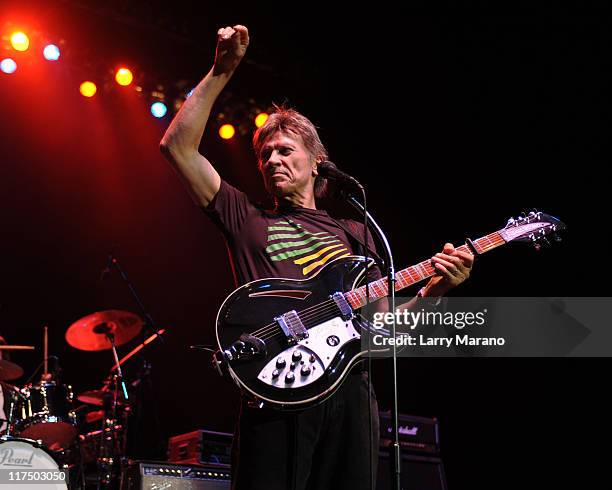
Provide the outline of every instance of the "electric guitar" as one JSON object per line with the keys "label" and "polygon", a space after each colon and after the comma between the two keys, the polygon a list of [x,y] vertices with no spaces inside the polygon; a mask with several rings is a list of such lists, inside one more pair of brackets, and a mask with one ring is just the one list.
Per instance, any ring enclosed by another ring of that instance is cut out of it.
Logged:
{"label": "electric guitar", "polygon": [[[219,350],[214,354],[213,361],[220,373],[227,371],[236,384],[260,403],[277,409],[301,409],[321,402],[336,391],[354,364],[364,359],[367,353],[361,347],[361,332],[369,325],[354,312],[366,304],[366,286],[356,287],[364,277],[364,257],[350,256],[331,261],[314,276],[306,280],[271,278],[253,281],[238,288],[226,298],[217,315],[216,331]],[[551,238],[559,240],[558,232],[566,228],[559,219],[540,212],[532,212],[517,219],[510,219],[504,228],[475,240],[468,240],[459,249],[477,256],[507,243],[518,241],[533,243],[538,249]],[[436,272],[429,259],[396,273],[396,292],[433,276]],[[369,283],[369,296],[371,303],[388,295],[387,277]]]}

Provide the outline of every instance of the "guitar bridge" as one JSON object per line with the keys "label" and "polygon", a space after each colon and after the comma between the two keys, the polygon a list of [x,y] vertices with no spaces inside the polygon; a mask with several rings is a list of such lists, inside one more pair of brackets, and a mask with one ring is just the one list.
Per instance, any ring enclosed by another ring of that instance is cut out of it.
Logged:
{"label": "guitar bridge", "polygon": [[284,333],[287,339],[289,345],[294,345],[299,341],[309,336],[308,331],[303,324],[298,314],[294,309],[288,312],[274,318]]}

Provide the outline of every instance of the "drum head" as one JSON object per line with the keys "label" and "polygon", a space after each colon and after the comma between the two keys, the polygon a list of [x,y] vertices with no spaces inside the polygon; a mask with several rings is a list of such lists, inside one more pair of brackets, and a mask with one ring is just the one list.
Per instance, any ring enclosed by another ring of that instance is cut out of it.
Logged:
{"label": "drum head", "polygon": [[35,418],[31,424],[19,432],[19,435],[25,438],[37,440],[41,440],[44,444],[52,450],[57,451],[68,448],[76,438],[77,432],[77,428],[70,424],[63,422],[57,421],[53,418],[39,420]]}
{"label": "drum head", "polygon": [[[48,451],[35,441],[18,438],[0,438],[0,482],[9,485],[5,488],[17,488],[21,490],[67,490],[67,482],[58,480],[53,481],[54,475],[59,471],[60,467],[54,458]],[[29,472],[32,476],[28,478],[38,478],[31,483],[25,483],[21,480],[11,485],[11,473],[13,480]],[[0,484],[0,488],[5,486]],[[47,482],[42,481],[46,478]]]}

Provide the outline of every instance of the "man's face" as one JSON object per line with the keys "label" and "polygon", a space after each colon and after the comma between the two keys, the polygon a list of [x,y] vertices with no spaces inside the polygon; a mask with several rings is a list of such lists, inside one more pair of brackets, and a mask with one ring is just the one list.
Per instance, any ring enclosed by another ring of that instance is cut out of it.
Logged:
{"label": "man's face", "polygon": [[276,132],[266,140],[262,147],[259,157],[259,167],[263,177],[265,186],[268,192],[275,197],[285,197],[295,195],[304,195],[312,190],[316,173],[316,163],[304,146],[301,137],[290,133]]}

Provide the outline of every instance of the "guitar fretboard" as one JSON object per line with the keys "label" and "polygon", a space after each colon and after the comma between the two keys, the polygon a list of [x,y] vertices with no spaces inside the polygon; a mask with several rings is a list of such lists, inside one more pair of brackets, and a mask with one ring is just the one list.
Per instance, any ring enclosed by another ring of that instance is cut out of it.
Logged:
{"label": "guitar fretboard", "polygon": [[[398,291],[431,277],[436,273],[435,269],[432,264],[430,259],[404,269],[396,273],[396,277],[395,290]],[[499,231],[497,231],[473,241],[474,247],[479,254],[485,253],[506,243]],[[388,295],[388,285],[387,276],[368,284],[369,290],[370,302],[375,301]],[[366,285],[348,292],[344,295],[351,306],[355,309],[363,307],[366,303]],[[471,248],[466,245],[462,245],[456,249],[472,254]]]}

